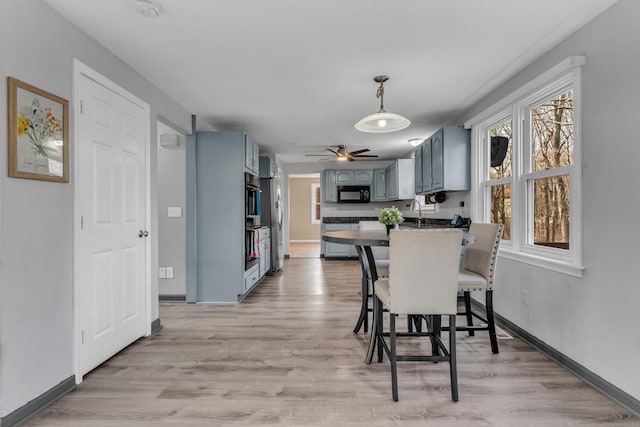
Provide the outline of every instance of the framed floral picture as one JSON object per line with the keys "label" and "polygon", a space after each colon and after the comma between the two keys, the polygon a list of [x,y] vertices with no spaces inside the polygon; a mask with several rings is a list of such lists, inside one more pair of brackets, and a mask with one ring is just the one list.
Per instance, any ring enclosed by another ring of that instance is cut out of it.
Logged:
{"label": "framed floral picture", "polygon": [[69,174],[68,101],[38,88],[8,76],[8,176],[12,177],[60,182],[69,183]]}

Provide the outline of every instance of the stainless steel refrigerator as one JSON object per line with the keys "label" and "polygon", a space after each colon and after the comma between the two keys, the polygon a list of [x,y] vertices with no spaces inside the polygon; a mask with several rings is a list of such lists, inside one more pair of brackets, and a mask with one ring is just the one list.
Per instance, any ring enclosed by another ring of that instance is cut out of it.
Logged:
{"label": "stainless steel refrigerator", "polygon": [[261,176],[273,176],[269,178],[261,178],[260,181],[261,192],[260,196],[261,214],[261,224],[270,226],[271,230],[271,273],[275,273],[282,268],[284,261],[283,220],[284,215],[282,202],[283,198],[280,174],[277,165],[274,161],[270,161],[270,168],[276,170],[270,170],[269,173],[263,173],[263,158],[261,158]]}

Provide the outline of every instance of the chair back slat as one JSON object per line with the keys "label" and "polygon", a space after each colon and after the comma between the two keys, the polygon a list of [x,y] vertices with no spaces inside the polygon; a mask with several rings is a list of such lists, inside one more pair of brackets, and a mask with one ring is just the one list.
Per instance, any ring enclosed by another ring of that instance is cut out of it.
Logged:
{"label": "chair back slat", "polygon": [[455,314],[457,310],[457,295],[458,271],[462,237],[462,230],[391,230],[390,239],[390,265],[389,269],[390,311],[397,314]]}

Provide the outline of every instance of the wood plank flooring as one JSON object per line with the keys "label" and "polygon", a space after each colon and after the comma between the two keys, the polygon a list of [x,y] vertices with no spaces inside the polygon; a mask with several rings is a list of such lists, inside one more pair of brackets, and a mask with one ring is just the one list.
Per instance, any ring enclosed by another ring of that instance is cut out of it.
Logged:
{"label": "wood plank flooring", "polygon": [[165,426],[284,425],[299,426],[553,426],[640,425],[638,419],[518,339],[500,339],[500,355],[492,355],[486,333],[477,333],[475,337],[458,334],[460,402],[451,402],[447,364],[404,362],[399,364],[399,403],[391,400],[389,363],[363,364],[368,337],[351,332],[359,310],[360,271],[356,261],[326,261],[319,259],[289,259],[280,274],[266,278],[243,303],[236,305],[197,305],[181,303],[162,303],[160,309],[163,329],[153,336],[138,341],[86,376],[78,388],[25,424],[29,426]]}
{"label": "wood plank flooring", "polygon": [[289,254],[290,258],[320,258],[320,242],[289,242]]}

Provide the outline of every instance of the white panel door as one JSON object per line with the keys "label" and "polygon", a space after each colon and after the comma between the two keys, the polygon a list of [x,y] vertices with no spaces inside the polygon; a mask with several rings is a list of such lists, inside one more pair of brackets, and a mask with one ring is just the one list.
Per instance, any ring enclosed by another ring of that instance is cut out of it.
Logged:
{"label": "white panel door", "polygon": [[78,127],[78,205],[81,221],[78,239],[78,253],[77,314],[81,337],[78,352],[78,375],[85,374],[146,333],[146,208],[146,141],[148,118],[144,108],[100,84],[83,75],[79,83],[81,110]]}

